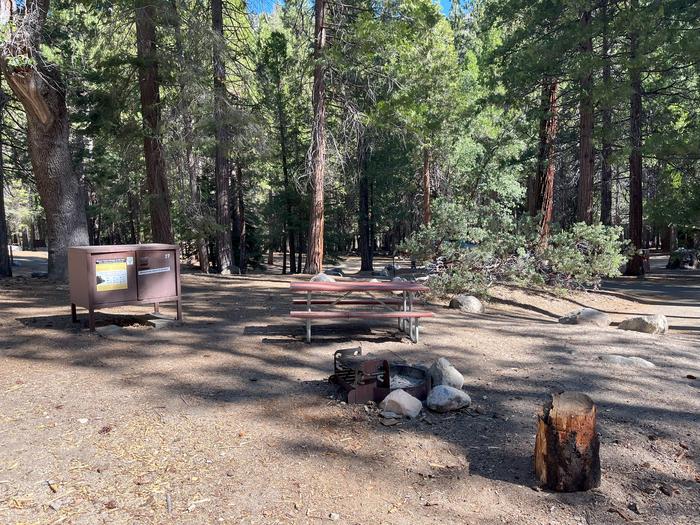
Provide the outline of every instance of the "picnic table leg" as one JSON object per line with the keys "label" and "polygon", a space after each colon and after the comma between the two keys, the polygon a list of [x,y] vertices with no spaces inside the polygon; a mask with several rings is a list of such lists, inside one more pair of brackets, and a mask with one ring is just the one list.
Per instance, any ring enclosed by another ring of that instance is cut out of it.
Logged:
{"label": "picnic table leg", "polygon": [[[407,311],[407,292],[403,290],[403,300],[402,311]],[[400,330],[405,332],[405,328],[406,320],[405,318],[399,318],[399,328]]]}
{"label": "picnic table leg", "polygon": [[[306,323],[306,339],[307,343],[311,343],[311,322],[310,318],[307,318]],[[307,290],[307,311],[311,312],[311,292]]]}
{"label": "picnic table leg", "polygon": [[[410,335],[413,342],[416,343],[418,342],[418,319],[409,318]],[[413,311],[413,292],[409,292],[408,296],[409,298],[408,311],[411,312]]]}

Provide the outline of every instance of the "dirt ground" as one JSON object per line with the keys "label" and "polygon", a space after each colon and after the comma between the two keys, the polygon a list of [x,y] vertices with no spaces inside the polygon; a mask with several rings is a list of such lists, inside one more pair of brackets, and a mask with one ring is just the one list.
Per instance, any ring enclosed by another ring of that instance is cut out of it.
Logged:
{"label": "dirt ground", "polygon": [[[461,315],[436,301],[426,305],[437,317],[424,323],[418,345],[399,335],[391,322],[329,324],[314,331],[314,344],[304,344],[302,322],[289,319],[291,278],[273,273],[226,277],[186,273],[183,278],[185,324],[157,330],[143,326],[133,313],[147,314],[147,308],[122,307],[102,313],[98,322],[125,325],[119,333],[103,338],[71,324],[66,286],[27,276],[42,262],[33,254],[19,254],[18,277],[0,281],[0,524],[203,523],[484,524],[696,524],[700,522],[700,292],[698,274],[663,274],[642,281],[622,279],[609,284],[605,293],[577,293],[566,297],[514,288],[497,287],[484,315]],[[465,388],[474,402],[470,409],[384,427],[374,411],[340,402],[330,383],[333,350],[361,345],[364,352],[426,363],[445,356],[465,375]],[[538,410],[550,393],[565,390],[586,391],[598,405],[603,475],[601,487],[585,493],[559,494],[537,490],[531,464]],[[667,313],[672,330],[665,336],[557,324],[557,318],[583,304],[610,312],[615,323],[633,313]],[[612,353],[647,358],[656,368],[631,368],[602,362],[598,357]],[[678,298],[663,286],[674,286],[683,292]]]}

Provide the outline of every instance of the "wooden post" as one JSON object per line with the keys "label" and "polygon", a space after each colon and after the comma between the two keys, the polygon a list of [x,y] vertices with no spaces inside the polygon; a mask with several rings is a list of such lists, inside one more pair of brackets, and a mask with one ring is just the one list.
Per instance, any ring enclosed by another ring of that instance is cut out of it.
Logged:
{"label": "wooden post", "polygon": [[601,475],[599,453],[599,439],[596,430],[596,407],[587,395],[575,392],[564,392],[559,394],[554,394],[549,402],[544,405],[543,413],[539,416],[534,458],[536,475],[544,488],[560,492],[584,491],[599,486]]}

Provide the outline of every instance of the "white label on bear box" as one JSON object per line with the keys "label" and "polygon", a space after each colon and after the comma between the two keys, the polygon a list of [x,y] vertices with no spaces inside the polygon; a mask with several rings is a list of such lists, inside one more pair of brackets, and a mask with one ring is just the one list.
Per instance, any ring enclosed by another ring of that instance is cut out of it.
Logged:
{"label": "white label on bear box", "polygon": [[137,271],[139,276],[159,273],[168,272],[172,269],[171,268],[170,266],[166,266],[168,267],[155,268],[144,270]]}

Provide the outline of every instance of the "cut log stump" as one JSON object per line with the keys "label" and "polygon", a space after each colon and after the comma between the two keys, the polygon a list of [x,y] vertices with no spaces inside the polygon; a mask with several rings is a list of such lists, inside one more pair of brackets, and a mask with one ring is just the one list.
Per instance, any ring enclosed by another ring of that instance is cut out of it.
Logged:
{"label": "cut log stump", "polygon": [[534,459],[536,474],[543,488],[559,492],[585,491],[600,485],[601,472],[599,454],[599,440],[596,428],[596,407],[587,395],[575,392],[566,392],[552,395],[551,400],[544,405],[542,414],[539,416]]}

